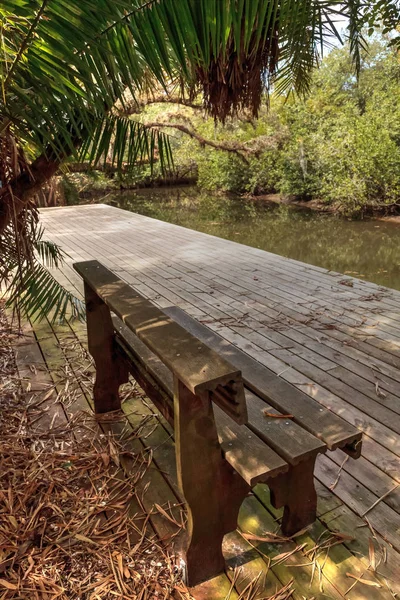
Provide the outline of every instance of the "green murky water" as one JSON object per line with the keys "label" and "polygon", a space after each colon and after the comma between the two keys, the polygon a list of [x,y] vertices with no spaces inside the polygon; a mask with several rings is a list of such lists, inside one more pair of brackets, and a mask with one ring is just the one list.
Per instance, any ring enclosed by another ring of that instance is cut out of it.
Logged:
{"label": "green murky water", "polygon": [[105,201],[121,208],[248,245],[298,260],[357,277],[400,290],[400,224],[375,220],[353,221],[334,216],[277,204],[226,197],[217,197],[199,192],[191,188],[145,190],[134,192],[124,192],[109,196]]}

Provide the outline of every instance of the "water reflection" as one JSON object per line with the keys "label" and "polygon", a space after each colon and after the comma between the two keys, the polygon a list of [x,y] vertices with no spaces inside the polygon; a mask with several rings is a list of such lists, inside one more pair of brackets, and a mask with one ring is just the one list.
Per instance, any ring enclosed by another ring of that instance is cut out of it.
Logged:
{"label": "water reflection", "polygon": [[106,199],[109,203],[124,209],[214,235],[332,270],[362,278],[389,287],[400,289],[400,228],[399,224],[374,220],[352,221],[330,215],[301,210],[288,206],[229,197],[218,197],[199,192],[192,188],[180,188],[118,193]]}

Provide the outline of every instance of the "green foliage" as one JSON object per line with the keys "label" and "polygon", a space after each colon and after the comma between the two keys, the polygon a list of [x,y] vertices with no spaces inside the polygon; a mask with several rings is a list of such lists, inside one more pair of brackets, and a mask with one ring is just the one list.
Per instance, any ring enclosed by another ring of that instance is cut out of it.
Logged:
{"label": "green foliage", "polygon": [[268,150],[263,152],[259,158],[252,158],[250,161],[250,170],[248,179],[245,190],[251,194],[267,194],[274,193],[279,186],[280,174],[283,168],[281,152]]}
{"label": "green foliage", "polygon": [[383,209],[400,203],[400,55],[384,36],[374,36],[370,41],[368,53],[360,54],[360,79],[355,78],[351,60],[347,48],[335,49],[324,61],[320,70],[315,73],[310,94],[306,100],[290,99],[286,102],[272,96],[270,110],[263,109],[259,119],[252,125],[247,122],[233,121],[222,126],[192,115],[192,122],[201,135],[216,142],[227,141],[247,144],[249,150],[259,143],[261,151],[245,155],[247,163],[234,154],[199,146],[193,141],[187,142],[182,136],[174,152],[181,162],[189,155],[198,164],[199,186],[211,190],[258,194],[279,193],[285,198],[306,200],[314,199],[333,205],[339,210],[348,214],[356,215],[375,208]]}
{"label": "green foliage", "polygon": [[18,271],[10,283],[8,289],[8,295],[6,305],[17,310],[19,314],[25,314],[34,321],[43,319],[51,314],[50,322],[62,322],[66,317],[68,312],[73,318],[85,319],[85,307],[83,303],[61,285],[52,275],[46,267],[36,260],[33,265],[26,266],[22,271]]}
{"label": "green foliage", "polygon": [[[158,146],[160,157],[168,158],[167,137],[156,131],[146,131],[137,123],[121,118],[114,109],[117,101],[124,107],[124,93],[128,88],[134,101],[155,82],[164,87],[176,79],[190,90],[202,89],[208,110],[216,117],[233,113],[237,108],[250,106],[253,112],[257,110],[261,93],[272,75],[281,92],[307,91],[313,68],[317,62],[317,49],[336,35],[333,22],[338,14],[352,16],[353,0],[347,2],[312,0],[299,4],[297,0],[242,0],[238,2],[217,2],[211,0],[164,0],[157,2],[134,0],[3,0],[0,9],[1,50],[0,55],[0,138],[4,127],[11,127],[11,132],[18,142],[29,147],[33,155],[46,151],[62,161],[84,144],[93,161],[104,153],[113,136],[116,150],[113,159],[119,166],[126,151],[131,161],[144,156],[152,157],[154,148]],[[278,37],[280,61],[276,61]]]}
{"label": "green foliage", "polygon": [[248,180],[249,170],[245,168],[242,160],[236,156],[227,153],[211,151],[208,156],[203,152],[199,157],[197,162],[198,166],[198,185],[203,188],[216,191],[222,190],[228,192],[234,192],[245,189]]}
{"label": "green foliage", "polygon": [[[384,34],[392,34],[390,42],[391,45],[400,47],[400,37],[399,33],[400,19],[400,4],[399,0],[377,0],[374,2],[366,2],[362,14],[361,22],[368,27],[369,34],[372,35],[374,31],[374,27],[377,21],[381,22]],[[397,29],[397,34],[395,33]]]}
{"label": "green foliage", "polygon": [[[7,285],[6,306],[14,309],[19,315],[24,314],[34,321],[43,319],[51,314],[50,322],[63,321],[67,314],[73,318],[85,319],[85,307],[83,302],[78,299],[59,283],[48,269],[57,269],[65,258],[65,254],[58,245],[43,238],[44,230],[38,226],[34,216],[29,215],[24,240],[31,238],[34,252],[23,259],[14,251],[8,251],[2,259],[2,268],[7,270]],[[8,239],[12,241],[12,235],[8,235],[3,236],[2,245]]]}
{"label": "green foliage", "polygon": [[340,206],[345,212],[354,213],[362,211],[364,207],[378,205],[389,205],[400,201],[400,148],[392,138],[389,131],[384,127],[379,115],[367,113],[349,123],[343,123],[343,129],[337,129],[331,136],[330,145],[320,149],[322,183],[321,188],[323,198]]}
{"label": "green foliage", "polygon": [[152,148],[163,146],[168,154],[168,143],[166,135],[143,130],[140,124],[128,123],[111,112],[116,101],[122,98],[125,89],[139,90],[151,70],[150,59],[157,62],[151,75],[158,77],[164,65],[162,58],[150,43],[147,47],[147,62],[132,40],[130,28],[135,29],[135,18],[128,24],[123,19],[126,10],[133,9],[133,14],[139,10],[140,2],[120,0],[116,3],[109,0],[52,0],[13,1],[3,0],[0,10],[1,50],[0,57],[0,138],[3,127],[10,129],[17,142],[34,157],[44,151],[59,161],[76,154],[82,143],[91,138],[90,155],[93,159],[103,152],[111,135],[114,137],[117,151],[113,159],[119,165],[121,153],[128,151],[132,160],[145,157],[152,159]]}

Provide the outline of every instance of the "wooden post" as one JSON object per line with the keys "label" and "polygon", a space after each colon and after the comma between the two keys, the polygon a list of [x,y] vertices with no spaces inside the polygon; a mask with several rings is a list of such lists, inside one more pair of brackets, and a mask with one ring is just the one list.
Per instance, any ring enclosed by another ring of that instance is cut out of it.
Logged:
{"label": "wooden post", "polygon": [[301,462],[297,465],[290,468],[288,472],[268,482],[271,492],[271,502],[275,508],[280,508],[284,505],[284,511],[281,528],[284,534],[290,536],[316,521],[317,497],[314,482],[314,469],[316,457],[312,458]]}
{"label": "wooden post", "polygon": [[89,351],[95,361],[96,369],[96,378],[94,386],[94,397],[95,413],[103,413],[120,409],[121,405],[119,394],[119,386],[128,380],[128,372],[123,361],[118,361],[114,341],[114,331],[110,311],[107,306],[85,281],[84,286],[86,309],[88,344]]}
{"label": "wooden post", "polygon": [[222,541],[225,534],[236,528],[237,517],[240,506],[249,489],[248,485],[236,473],[235,475],[223,457],[219,443],[214,418],[213,410],[209,392],[194,395],[186,386],[175,377],[174,382],[174,403],[176,451],[178,482],[187,503],[188,514],[187,535],[182,551],[187,570],[187,584],[192,587],[224,570],[224,560],[222,552]]}

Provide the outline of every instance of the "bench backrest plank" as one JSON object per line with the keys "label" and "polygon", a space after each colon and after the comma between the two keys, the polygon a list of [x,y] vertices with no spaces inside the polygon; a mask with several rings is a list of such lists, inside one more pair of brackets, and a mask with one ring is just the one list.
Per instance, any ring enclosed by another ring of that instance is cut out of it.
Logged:
{"label": "bench backrest plank", "polygon": [[246,405],[242,380],[240,370],[234,367],[225,359],[169,317],[152,303],[138,293],[98,261],[87,261],[73,264],[75,269],[82,277],[85,283],[143,342],[177,377],[193,394],[215,391],[214,401],[238,423],[245,423],[247,419]]}
{"label": "bench backrest plank", "polygon": [[[231,465],[251,487],[260,482],[264,482],[288,470],[288,464],[284,459],[256,435],[249,427],[237,424],[224,413],[218,406],[214,406],[214,412],[220,445],[225,458]],[[164,398],[159,394],[153,395],[152,399],[169,423],[173,426],[173,377],[171,371],[117,318],[113,319],[118,342],[124,354],[129,357],[129,363],[133,376],[141,382],[138,373],[140,368],[147,370],[146,380],[154,379],[153,388],[159,386],[164,393]],[[136,366],[137,361],[141,362],[141,366]]]}
{"label": "bench backrest plank", "polygon": [[180,308],[174,306],[164,309],[165,313],[175,320],[197,337],[227,359],[241,371],[246,386],[280,412],[284,414],[291,414],[296,422],[313,435],[324,441],[329,449],[333,450],[339,447],[356,458],[360,454],[362,433],[357,431],[354,427],[284,380],[263,365],[232,345],[217,334],[191,317]]}
{"label": "bench backrest plank", "polygon": [[[266,416],[263,411],[281,414],[272,407],[268,406],[265,402],[246,388],[245,392],[249,419],[246,427],[238,427],[245,432],[236,439],[245,440],[246,452],[238,453],[239,457],[245,462],[245,468],[250,475],[246,476],[255,479],[262,470],[256,463],[262,452],[254,448],[254,432],[259,439],[257,445],[262,440],[279,455],[288,463],[293,466],[326,450],[327,445],[291,420]],[[117,336],[125,343],[134,350],[134,354],[142,361],[143,365],[164,391],[172,398],[173,394],[173,378],[171,373],[151,351],[133,334],[126,327],[117,317],[113,321]],[[226,430],[226,435],[219,440],[225,453],[230,449],[232,460],[236,460],[232,454],[232,449],[229,445],[229,434]],[[221,411],[215,410],[218,432],[223,425],[229,425],[229,418],[222,419]],[[271,469],[277,467],[278,463],[272,454],[264,465]],[[252,439],[253,446],[250,451],[249,439]],[[267,475],[269,471],[265,470],[263,475]],[[171,404],[171,417],[173,417]],[[250,456],[254,454],[255,460]]]}

